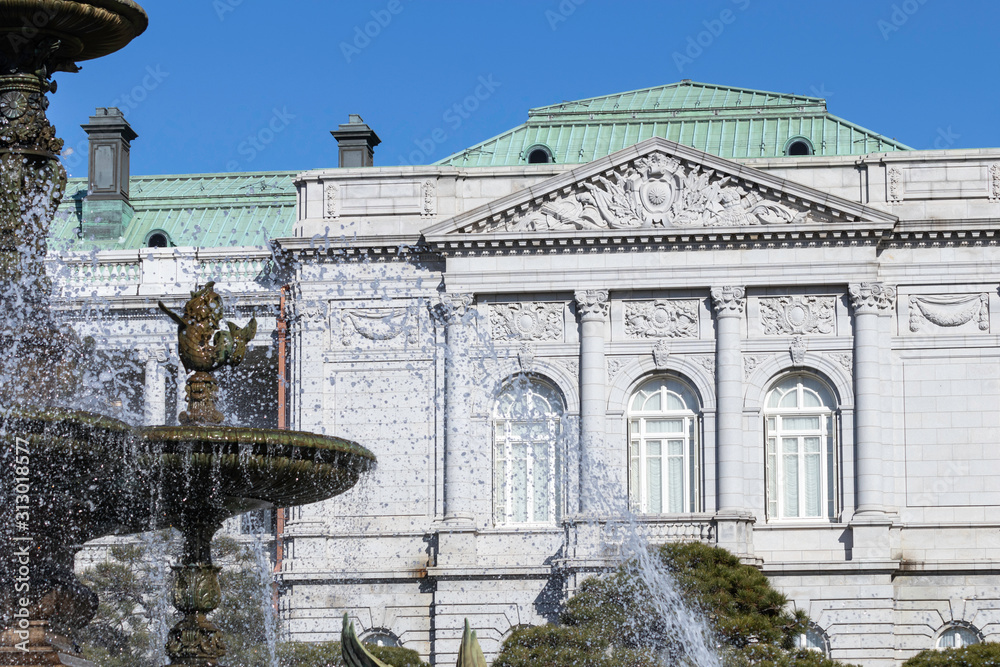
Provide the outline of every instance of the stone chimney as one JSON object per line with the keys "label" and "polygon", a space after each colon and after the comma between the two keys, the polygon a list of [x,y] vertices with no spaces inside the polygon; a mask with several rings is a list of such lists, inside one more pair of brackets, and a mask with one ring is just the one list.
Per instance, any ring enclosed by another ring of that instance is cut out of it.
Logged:
{"label": "stone chimney", "polygon": [[380,139],[372,129],[356,114],[349,114],[349,122],[345,124],[340,124],[338,130],[330,132],[338,142],[339,148],[339,168],[367,167],[373,166],[373,159],[374,147],[380,143]]}
{"label": "stone chimney", "polygon": [[89,139],[88,194],[83,202],[82,213],[83,237],[101,240],[115,239],[122,236],[135,211],[129,201],[130,153],[130,142],[137,137],[119,109],[113,108],[97,108],[89,123],[81,126]]}

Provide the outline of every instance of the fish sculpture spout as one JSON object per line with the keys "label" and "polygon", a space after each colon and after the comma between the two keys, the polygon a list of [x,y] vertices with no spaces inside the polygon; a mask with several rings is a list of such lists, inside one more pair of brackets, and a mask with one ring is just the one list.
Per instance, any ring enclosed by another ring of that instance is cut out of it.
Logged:
{"label": "fish sculpture spout", "polygon": [[231,322],[226,322],[228,331],[219,329],[223,318],[223,305],[221,296],[214,291],[214,282],[207,282],[205,286],[191,293],[191,298],[185,305],[183,315],[177,314],[161,301],[157,305],[178,325],[178,347],[180,359],[186,371],[194,373],[187,380],[186,389],[188,410],[180,415],[181,424],[221,425],[224,416],[215,408],[214,399],[217,392],[217,383],[210,373],[224,366],[236,366],[245,358],[248,343],[256,336],[257,324],[255,317],[243,328]]}

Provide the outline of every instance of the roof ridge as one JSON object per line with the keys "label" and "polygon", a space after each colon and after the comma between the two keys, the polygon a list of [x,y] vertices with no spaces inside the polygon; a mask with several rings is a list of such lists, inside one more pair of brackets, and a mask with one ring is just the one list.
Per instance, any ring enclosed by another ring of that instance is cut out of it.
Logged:
{"label": "roof ridge", "polygon": [[[641,94],[659,90],[675,89],[684,86],[716,90],[724,90],[734,92],[754,94],[805,101],[814,104],[825,104],[825,98],[772,91],[692,81],[688,79],[682,79],[681,81],[638,89],[562,102],[529,109],[529,116],[540,113],[550,113],[564,111],[567,105],[581,105],[585,102],[591,103],[603,100]],[[700,108],[714,108],[709,106]],[[603,113],[609,113],[606,109]]]}

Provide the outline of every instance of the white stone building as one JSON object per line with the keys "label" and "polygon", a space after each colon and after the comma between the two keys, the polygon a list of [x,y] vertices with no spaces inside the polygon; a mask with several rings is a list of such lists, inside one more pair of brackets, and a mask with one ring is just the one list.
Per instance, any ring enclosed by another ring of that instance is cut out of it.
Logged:
{"label": "white stone building", "polygon": [[[238,319],[253,311],[261,322],[253,364],[261,371],[255,404],[230,399],[243,421],[339,435],[361,442],[379,457],[379,469],[353,491],[326,503],[293,510],[281,524],[281,605],[288,633],[303,641],[336,640],[344,610],[369,634],[412,648],[441,665],[452,664],[466,616],[490,656],[514,626],[550,621],[580,580],[620,559],[625,510],[652,543],[692,538],[722,545],[758,566],[817,625],[808,640],[839,660],[890,666],[925,648],[1000,637],[1000,249],[1000,150],[916,151],[829,115],[821,100],[683,83],[532,111],[527,124],[433,166],[369,167],[378,138],[357,118],[339,131],[343,163],[364,165],[291,174],[146,177],[150,191],[166,182],[189,193],[130,198],[135,214],[96,254],[68,251],[60,292],[68,318],[107,347],[134,347],[144,354],[145,418],[169,422],[177,407],[171,324],[154,311],[156,298],[179,303],[196,282],[217,279]],[[183,237],[168,224],[247,206],[273,207],[272,247],[128,248],[122,238]],[[96,319],[84,314],[96,296],[110,315]],[[88,224],[67,205],[67,228]]]}

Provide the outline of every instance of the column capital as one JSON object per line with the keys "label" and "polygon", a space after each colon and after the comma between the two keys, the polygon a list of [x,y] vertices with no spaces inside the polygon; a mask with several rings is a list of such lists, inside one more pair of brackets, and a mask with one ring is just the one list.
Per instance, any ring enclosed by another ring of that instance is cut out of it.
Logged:
{"label": "column capital", "polygon": [[450,293],[446,292],[440,294],[437,303],[433,306],[432,311],[440,320],[446,324],[450,324],[464,317],[473,304],[474,300],[474,295],[470,293]]}
{"label": "column capital", "polygon": [[610,307],[608,290],[582,290],[575,292],[574,296],[578,311],[582,320],[605,320],[608,316]]}
{"label": "column capital", "polygon": [[713,307],[718,317],[735,316],[740,316],[744,312],[745,304],[745,288],[741,286],[722,286],[711,288],[710,293]]}
{"label": "column capital", "polygon": [[848,289],[851,305],[855,313],[874,313],[878,314],[887,313],[894,307],[896,298],[896,289],[881,282],[861,282],[863,283],[850,284]]}

